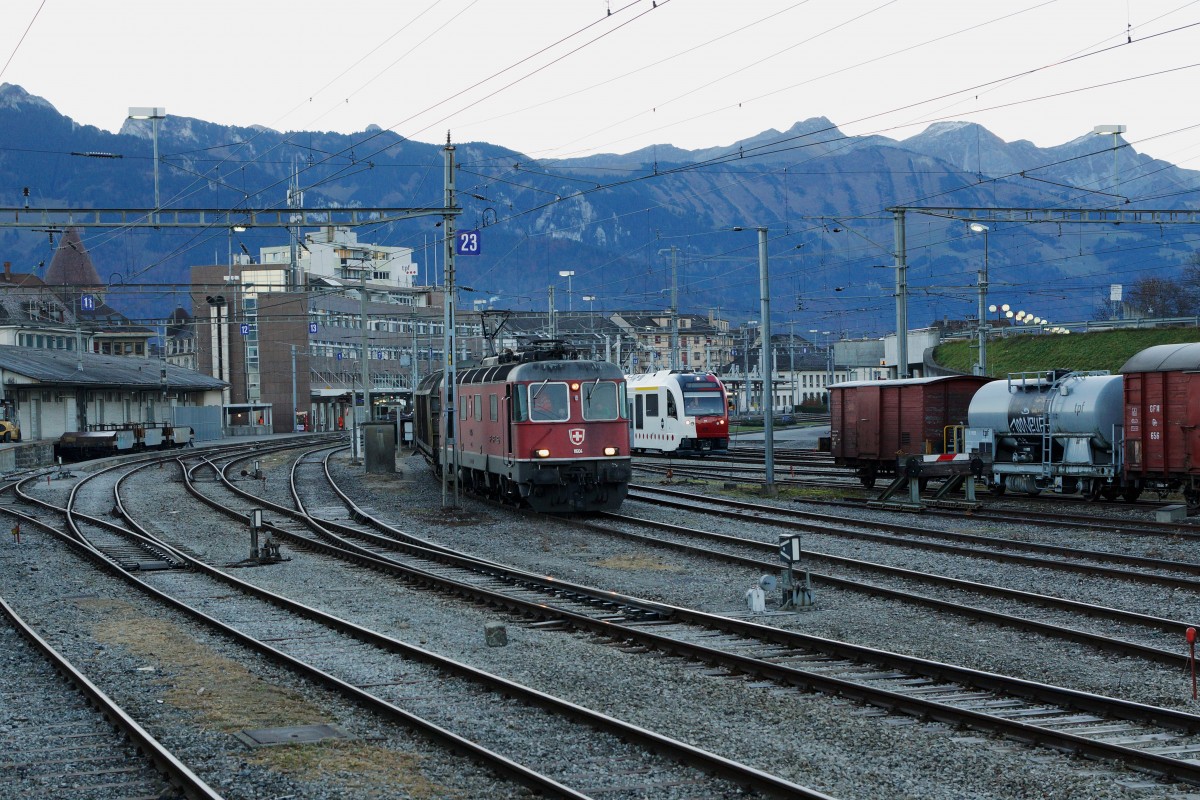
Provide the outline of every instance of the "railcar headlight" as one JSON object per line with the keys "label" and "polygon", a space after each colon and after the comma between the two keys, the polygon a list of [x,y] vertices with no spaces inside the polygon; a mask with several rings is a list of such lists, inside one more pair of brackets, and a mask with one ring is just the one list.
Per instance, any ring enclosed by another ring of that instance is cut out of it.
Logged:
{"label": "railcar headlight", "polygon": [[545,448],[544,448],[534,450],[534,456],[538,458],[546,458],[550,457],[550,450]]}
{"label": "railcar headlight", "polygon": [[604,456],[617,456],[619,451],[617,447],[610,446],[604,448]]}

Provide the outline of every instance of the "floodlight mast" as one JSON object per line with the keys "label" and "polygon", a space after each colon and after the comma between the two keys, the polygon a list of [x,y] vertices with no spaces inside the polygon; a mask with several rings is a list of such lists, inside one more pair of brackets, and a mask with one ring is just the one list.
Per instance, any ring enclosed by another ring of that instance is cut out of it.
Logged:
{"label": "floodlight mast", "polygon": [[978,222],[971,222],[968,227],[973,233],[982,233],[984,238],[984,251],[983,268],[978,272],[979,290],[978,301],[979,305],[978,316],[978,360],[974,371],[975,375],[983,376],[987,374],[986,361],[986,344],[988,328],[989,327],[986,314],[987,306],[988,272],[988,235],[990,228]]}

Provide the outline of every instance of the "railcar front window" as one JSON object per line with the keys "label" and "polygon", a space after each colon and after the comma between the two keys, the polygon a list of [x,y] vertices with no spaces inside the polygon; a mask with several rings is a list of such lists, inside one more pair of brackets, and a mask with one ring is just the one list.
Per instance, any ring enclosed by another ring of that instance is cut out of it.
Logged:
{"label": "railcar front window", "polygon": [[583,409],[583,415],[585,420],[617,420],[619,407],[617,391],[617,384],[610,382],[597,382],[585,384],[582,391]]}
{"label": "railcar front window", "polygon": [[709,392],[707,393],[685,394],[684,406],[687,416],[721,415],[725,414],[725,404],[719,392]]}
{"label": "railcar front window", "polygon": [[565,421],[569,420],[568,388],[565,383],[540,383],[530,385],[529,389],[530,401],[530,420],[535,421],[549,422],[558,421]]}

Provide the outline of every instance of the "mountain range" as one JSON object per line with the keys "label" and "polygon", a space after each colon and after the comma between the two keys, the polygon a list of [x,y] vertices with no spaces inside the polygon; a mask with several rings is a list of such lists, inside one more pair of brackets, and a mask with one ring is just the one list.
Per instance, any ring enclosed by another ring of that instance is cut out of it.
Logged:
{"label": "mountain range", "polygon": [[[697,313],[713,309],[736,323],[759,314],[757,227],[767,228],[773,320],[852,335],[877,335],[894,327],[893,207],[1195,209],[1200,174],[1137,152],[1121,138],[1089,135],[1050,148],[1002,140],[975,123],[937,122],[913,137],[846,136],[828,119],[813,116],[784,131],[768,130],[729,145],[689,151],[664,144],[627,153],[538,161],[496,143],[455,143],[458,229],[480,229],[482,254],[456,259],[462,304],[544,310],[553,284],[558,309],[666,309],[674,270],[680,310]],[[1055,320],[1088,319],[1101,314],[1111,283],[1129,284],[1148,274],[1173,274],[1193,251],[1183,226],[991,222],[983,238],[941,215],[911,212],[906,226],[911,327],[975,316],[979,271],[988,270],[989,297]],[[443,145],[413,141],[376,127],[355,134],[234,127],[169,114],[158,128],[160,194],[164,208],[282,207],[294,171],[308,207],[440,207],[443,203]],[[154,204],[151,124],[129,119],[116,134],[75,122],[19,86],[0,83],[0,207],[147,208]],[[159,318],[185,302],[189,267],[226,262],[231,253],[287,243],[285,232],[85,230],[85,243],[101,275],[114,287],[140,285],[121,306],[131,318]],[[439,281],[441,232],[432,217],[366,228],[360,240],[415,248],[420,280]],[[51,259],[53,233],[8,228],[0,232],[0,257],[19,272],[39,272]]]}

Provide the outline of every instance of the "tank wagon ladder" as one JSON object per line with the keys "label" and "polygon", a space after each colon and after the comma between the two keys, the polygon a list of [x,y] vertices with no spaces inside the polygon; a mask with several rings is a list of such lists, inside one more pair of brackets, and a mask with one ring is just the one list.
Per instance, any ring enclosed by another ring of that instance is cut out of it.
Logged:
{"label": "tank wagon ladder", "polygon": [[[1041,475],[1052,484],[1055,478],[1069,477],[1070,473],[1062,462],[1056,462],[1054,456],[1054,433],[1050,416],[1052,404],[1049,398],[1056,394],[1069,395],[1068,382],[1092,376],[1104,376],[1112,374],[1106,370],[1060,372],[1055,371],[1010,373],[1008,377],[1010,395],[1014,393],[1013,384],[1018,381],[1022,386],[1037,385],[1043,382],[1047,385],[1046,400],[1041,406],[1038,424],[1041,443],[1040,461]],[[1123,448],[1123,425],[1115,425],[1112,437],[1114,475],[1120,475],[1122,456],[1117,443]],[[1099,495],[1098,486],[1093,493]]]}

